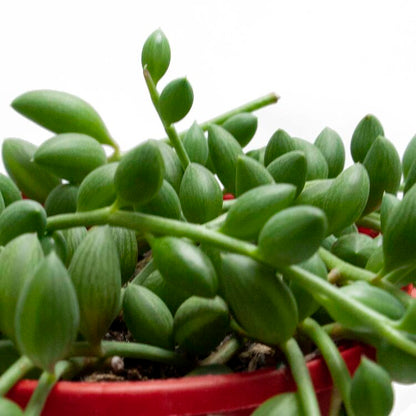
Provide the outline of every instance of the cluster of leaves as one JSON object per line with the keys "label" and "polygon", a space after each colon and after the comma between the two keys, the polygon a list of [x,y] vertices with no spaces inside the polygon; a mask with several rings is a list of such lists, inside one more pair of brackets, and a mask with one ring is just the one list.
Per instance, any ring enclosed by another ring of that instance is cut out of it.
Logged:
{"label": "cluster of leaves", "polygon": [[[33,365],[49,377],[28,405],[27,414],[39,414],[51,386],[64,371],[73,371],[78,362],[71,357],[90,356],[101,358],[115,353],[182,365],[208,355],[231,333],[234,347],[219,348],[207,362],[222,365],[219,371],[231,371],[224,364],[240,349],[242,339],[248,338],[280,348],[286,357],[298,386],[298,392],[274,397],[257,410],[256,415],[287,414],[319,415],[317,400],[298,345],[306,335],[321,350],[349,415],[389,414],[393,401],[391,379],[410,384],[416,381],[415,302],[399,288],[414,281],[416,242],[416,136],[409,144],[402,162],[392,143],[385,136],[380,122],[372,115],[363,118],[353,133],[350,150],[355,164],[344,170],[345,150],[339,134],[325,127],[313,144],[277,129],[264,148],[244,151],[257,130],[257,118],[249,111],[271,103],[276,98],[260,101],[204,124],[194,123],[184,134],[177,134],[174,124],[185,117],[193,103],[193,91],[186,77],[170,81],[159,94],[157,86],[170,64],[170,46],[160,29],[147,38],[142,54],[142,65],[150,96],[169,140],[146,140],[123,155],[96,111],[82,99],[63,92],[45,90],[28,92],[13,100],[13,109],[56,134],[38,147],[22,139],[4,139],[2,153],[8,176],[0,174],[0,355],[19,359],[7,369],[2,362],[0,386],[1,396]],[[362,339],[376,347],[379,365],[364,359],[352,380],[334,344],[333,337]],[[102,341],[112,322],[121,313],[135,341],[127,350],[119,343]],[[0,414],[21,414],[21,410],[6,399],[0,399]],[[358,232],[357,223],[383,232],[375,240]],[[150,248],[153,254],[147,265],[136,274],[137,259]],[[404,169],[403,199],[397,198]],[[115,152],[108,159],[103,146],[111,146]],[[223,201],[223,193],[232,193],[236,199]]]}

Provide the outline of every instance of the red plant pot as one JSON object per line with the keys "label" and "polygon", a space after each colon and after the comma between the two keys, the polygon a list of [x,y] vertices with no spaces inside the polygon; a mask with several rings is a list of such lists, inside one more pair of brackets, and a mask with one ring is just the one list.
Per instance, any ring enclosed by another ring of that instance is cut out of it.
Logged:
{"label": "red plant pot", "polygon": [[[296,390],[296,386],[287,368],[277,370],[266,369],[253,372],[189,377],[177,379],[124,382],[72,382],[64,381],[57,383],[47,400],[42,416],[112,416],[116,415],[155,416],[181,415],[194,416],[247,416],[265,400],[277,394]],[[328,413],[332,387],[332,380],[325,363],[321,358],[312,359],[308,364],[323,416]],[[355,343],[352,347],[344,348],[342,355],[351,373],[355,371],[363,354],[373,359],[376,353],[372,347]],[[23,407],[26,405],[38,382],[24,379],[10,391],[8,397]]]}

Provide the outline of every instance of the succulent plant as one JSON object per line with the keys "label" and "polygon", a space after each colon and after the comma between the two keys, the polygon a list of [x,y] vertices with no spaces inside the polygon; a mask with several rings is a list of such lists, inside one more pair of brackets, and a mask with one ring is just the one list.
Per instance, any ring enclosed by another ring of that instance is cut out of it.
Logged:
{"label": "succulent plant", "polygon": [[[278,128],[264,148],[244,150],[257,131],[257,118],[252,112],[277,101],[273,93],[203,123],[192,122],[186,132],[178,133],[174,124],[183,119],[192,107],[194,94],[188,78],[174,79],[159,92],[158,85],[170,65],[170,46],[162,30],[155,30],[145,42],[141,57],[145,82],[167,138],[145,140],[123,153],[92,105],[77,97],[60,91],[38,90],[24,93],[11,103],[16,111],[56,134],[38,147],[22,139],[4,139],[1,152],[8,175],[0,174],[0,352],[13,350],[18,359],[0,374],[1,397],[34,366],[42,371],[39,384],[27,407],[28,414],[39,415],[54,382],[82,369],[84,356],[98,368],[107,357],[116,355],[174,365],[191,374],[219,371],[250,342],[260,342],[278,350],[293,374],[298,390],[269,399],[255,411],[255,415],[294,414],[319,415],[319,407],[304,358],[312,345],[321,352],[331,374],[346,415],[389,415],[393,401],[391,381],[416,383],[416,301],[400,288],[416,281],[416,204],[414,138],[410,143],[401,162],[392,141],[387,139],[380,121],[372,115],[365,116],[355,128],[350,146],[354,164],[344,169],[345,151],[340,135],[327,126],[312,144]],[[354,376],[350,375],[335,342],[351,338],[375,346],[379,363],[364,358]],[[123,322],[130,343],[106,339],[113,321]],[[0,412],[21,413],[13,403],[0,397]],[[382,232],[376,240],[359,233],[357,226]],[[110,146],[114,153],[107,157],[104,146]]]}

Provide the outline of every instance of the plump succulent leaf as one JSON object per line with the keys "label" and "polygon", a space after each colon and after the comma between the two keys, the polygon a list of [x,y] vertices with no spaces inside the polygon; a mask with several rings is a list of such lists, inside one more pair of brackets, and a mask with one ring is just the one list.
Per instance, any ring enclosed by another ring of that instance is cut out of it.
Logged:
{"label": "plump succulent leaf", "polygon": [[182,177],[184,172],[179,158],[173,148],[167,144],[161,141],[154,142],[158,145],[163,162],[164,167],[165,165],[164,177],[173,187],[178,194],[180,186]]}
{"label": "plump succulent leaf", "polygon": [[390,216],[394,209],[400,202],[400,200],[394,195],[387,193],[386,192],[383,196],[381,205],[380,210],[380,216],[381,230],[384,235],[386,225]]}
{"label": "plump succulent leaf", "polygon": [[14,182],[7,176],[1,173],[0,174],[0,192],[2,196],[5,206],[9,205],[11,203],[19,200],[22,199],[21,193]]}
{"label": "plump succulent leaf", "polygon": [[183,143],[186,151],[191,161],[203,165],[205,165],[207,161],[209,152],[207,140],[201,127],[195,122],[194,122],[191,127],[186,133],[183,139]]}
{"label": "plump succulent leaf", "polygon": [[57,230],[53,232],[45,235],[40,238],[40,242],[44,253],[46,256],[52,252],[54,252],[65,265],[67,261],[67,244],[64,236],[62,231]]}
{"label": "plump succulent leaf", "polygon": [[147,38],[143,46],[141,58],[142,67],[148,70],[155,84],[161,79],[166,72],[170,64],[171,54],[169,43],[165,35],[161,29],[157,29]]}
{"label": "plump succulent leaf", "polygon": [[179,121],[185,117],[190,110],[193,103],[193,91],[189,81],[185,78],[180,78],[174,80],[167,84],[160,94],[158,106],[159,113],[163,121],[167,125],[169,125]]}
{"label": "plump succulent leaf", "polygon": [[204,297],[212,297],[217,293],[218,281],[216,272],[209,257],[199,248],[191,242],[184,239],[173,237],[161,237],[159,238],[154,238],[151,243],[153,258],[156,265],[165,280],[169,283],[178,287],[191,294]]}
{"label": "plump succulent leaf", "polygon": [[0,414],[10,416],[23,416],[23,410],[15,403],[7,398],[1,397],[0,400]]}
{"label": "plump succulent leaf", "polygon": [[81,242],[87,234],[87,228],[80,226],[82,227],[76,227],[65,229],[61,231],[65,239],[66,245],[66,260],[65,265],[68,267],[72,259],[74,253]]}
{"label": "plump succulent leaf", "polygon": [[86,176],[80,184],[77,199],[77,205],[76,207],[78,212],[88,211],[109,206],[115,202],[117,196],[114,181],[115,175],[118,165],[119,164],[115,162],[106,164],[95,169]]}
{"label": "plump succulent leaf", "polygon": [[220,267],[221,290],[225,299],[229,306],[235,319],[248,334],[262,342],[270,344],[279,344],[292,337],[298,322],[298,316],[295,298],[283,280],[276,277],[274,271],[248,257],[236,254],[222,253]]}
{"label": "plump succulent leaf", "polygon": [[328,166],[328,177],[331,178],[338,176],[342,171],[344,167],[345,161],[345,149],[341,138],[338,133],[329,127],[325,127],[321,132],[316,139],[314,143],[317,148],[321,151],[327,162]]}
{"label": "plump succulent leaf", "polygon": [[359,123],[353,133],[350,146],[351,154],[354,162],[359,163],[363,162],[371,146],[378,136],[383,136],[384,132],[383,128],[379,120],[375,116],[371,115],[366,115]]}
{"label": "plump succulent leaf", "polygon": [[76,211],[77,206],[78,186],[70,184],[60,184],[50,192],[44,204],[45,210],[48,216],[51,216],[66,213],[72,213]]}
{"label": "plump succulent leaf", "polygon": [[404,190],[403,188],[404,195],[416,182],[416,163],[413,163],[410,167],[410,168],[407,174],[404,185]]}
{"label": "plump succulent leaf", "polygon": [[65,92],[50,90],[36,90],[24,93],[15,99],[12,103],[12,107],[18,112],[29,119],[51,131],[57,133],[81,133],[92,137],[103,144],[111,145],[115,144],[100,116],[92,106],[80,98]]}
{"label": "plump succulent leaf", "polygon": [[158,146],[154,140],[147,140],[124,155],[116,170],[114,181],[117,194],[125,201],[135,204],[144,204],[148,202],[155,196],[162,185],[164,174],[164,166],[162,157]]}
{"label": "plump succulent leaf", "polygon": [[264,158],[264,165],[267,166],[271,163],[277,158],[284,154],[292,151],[297,150],[295,143],[287,132],[282,129],[278,129],[272,136],[269,140],[265,149]]}
{"label": "plump succulent leaf", "polygon": [[286,208],[272,216],[265,224],[260,232],[258,242],[258,247],[260,252],[265,259],[272,264],[278,267],[298,263],[306,260],[316,252],[324,238],[327,230],[327,220],[323,211],[318,208],[306,205]]}
{"label": "plump succulent leaf", "polygon": [[206,354],[219,345],[226,335],[229,328],[230,319],[227,304],[218,296],[211,299],[193,296],[186,300],[177,310],[174,317],[174,333],[175,341],[183,350],[192,354]]}
{"label": "plump succulent leaf", "polygon": [[190,163],[186,169],[182,179],[179,194],[180,201],[184,215],[188,221],[195,223],[205,223],[215,218],[221,213],[222,207],[222,191],[214,175],[205,167],[196,163]]}
{"label": "plump succulent leaf", "polygon": [[43,207],[38,202],[31,200],[20,200],[12,203],[4,209],[0,216],[0,246],[6,244],[14,238],[22,234],[35,232],[39,235],[42,235],[46,226],[46,213]]}
{"label": "plump succulent leaf", "polygon": [[237,160],[236,167],[235,194],[239,196],[248,191],[261,185],[270,184],[274,183],[274,179],[267,169],[260,163],[249,157],[244,155],[240,155]]}
{"label": "plump succulent leaf", "polygon": [[282,415],[289,416],[299,416],[301,413],[301,409],[299,403],[298,397],[296,393],[291,392],[289,393],[285,393],[279,394],[267,400],[260,405],[254,412],[251,416],[278,416]]}
{"label": "plump succulent leaf", "polygon": [[208,129],[208,140],[209,152],[216,172],[220,180],[227,190],[232,193],[235,193],[236,167],[238,157],[243,154],[240,144],[237,141],[228,131],[221,127],[216,125],[211,125]]}
{"label": "plump succulent leaf", "polygon": [[80,309],[80,332],[91,345],[97,346],[120,309],[121,276],[118,251],[110,230],[109,226],[92,228],[76,249],[69,267],[69,272],[78,297]]}
{"label": "plump succulent leaf", "polygon": [[34,161],[56,176],[77,184],[81,182],[86,175],[98,167],[106,163],[106,155],[103,148],[98,141],[91,137],[84,134],[76,133],[62,133],[42,143],[33,155]]}
{"label": "plump succulent leaf", "polygon": [[37,149],[36,146],[22,139],[8,138],[3,141],[2,148],[2,154],[4,165],[11,178],[22,192],[28,197],[37,201],[43,204],[51,190],[55,188],[61,182],[59,178],[42,167],[33,161],[33,157]]}
{"label": "plump succulent leaf", "polygon": [[128,328],[137,342],[148,344],[168,349],[173,349],[173,318],[171,313],[163,301],[154,293],[143,286],[137,285],[128,285],[124,293],[123,302],[123,316]]}
{"label": "plump succulent leaf", "polygon": [[276,213],[292,204],[295,198],[296,191],[294,185],[284,184],[273,184],[260,186],[247,192],[236,200],[228,212],[224,223],[221,228],[222,232],[231,236],[243,239],[256,239],[259,232],[269,218]]}
{"label": "plump succulent leaf", "polygon": [[389,375],[381,366],[363,356],[361,362],[352,379],[350,396],[351,400],[351,405],[356,416],[363,416],[374,415],[385,416],[389,415],[393,407],[394,395]]}
{"label": "plump succulent leaf", "polygon": [[264,158],[265,156],[266,147],[265,146],[263,147],[258,149],[254,149],[247,152],[246,155],[263,164],[264,166],[265,164]]}
{"label": "plump succulent leaf", "polygon": [[245,147],[249,143],[256,133],[257,127],[258,122],[257,117],[250,113],[243,112],[235,115],[226,120],[221,126],[230,132],[233,136],[239,143],[241,147]]}
{"label": "plump succulent leaf", "polygon": [[17,344],[22,354],[28,356],[35,365],[47,371],[52,372],[56,363],[66,357],[76,337],[79,323],[79,308],[76,293],[67,271],[55,253],[51,253],[41,261],[34,273],[33,277],[27,280],[20,295],[16,310],[16,317],[15,321]]}

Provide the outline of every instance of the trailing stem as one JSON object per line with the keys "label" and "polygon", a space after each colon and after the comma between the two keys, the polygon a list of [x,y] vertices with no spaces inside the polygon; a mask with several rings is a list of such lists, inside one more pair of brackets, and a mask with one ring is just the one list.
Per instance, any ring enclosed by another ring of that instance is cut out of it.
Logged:
{"label": "trailing stem", "polygon": [[31,370],[34,366],[29,358],[25,356],[21,356],[18,360],[13,363],[0,377],[0,397],[6,395],[11,388]]}

